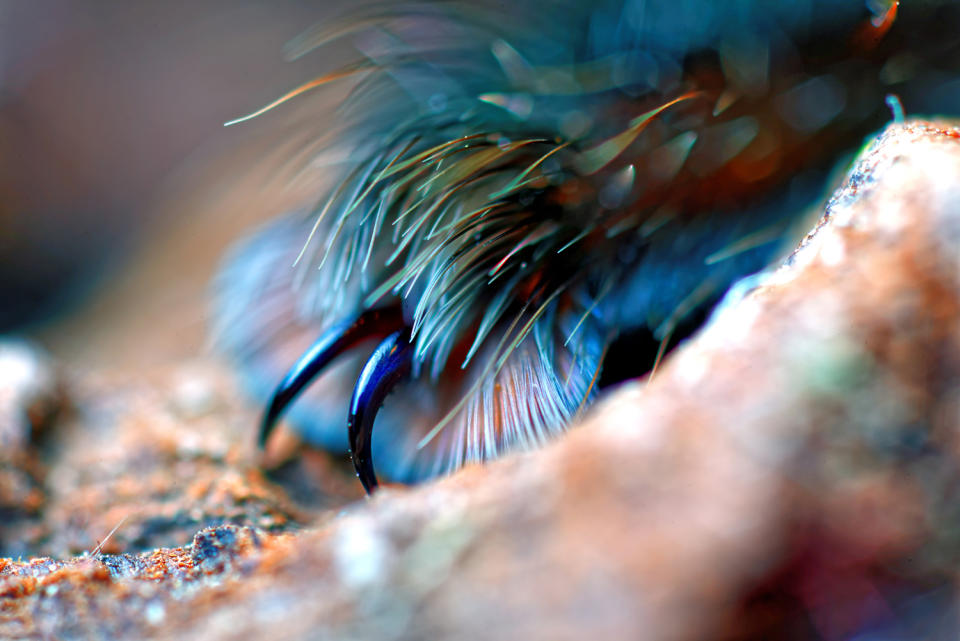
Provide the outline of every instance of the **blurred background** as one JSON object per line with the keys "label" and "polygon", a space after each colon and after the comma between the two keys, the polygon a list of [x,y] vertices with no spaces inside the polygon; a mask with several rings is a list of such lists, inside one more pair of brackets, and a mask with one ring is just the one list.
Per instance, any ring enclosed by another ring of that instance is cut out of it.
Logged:
{"label": "blurred background", "polygon": [[343,62],[335,47],[294,62],[284,60],[283,45],[318,21],[340,12],[344,3],[297,0],[225,0],[122,3],[111,0],[0,0],[0,333],[35,334],[59,356],[87,363],[140,366],[193,354],[204,339],[204,306],[210,278],[225,246],[255,222],[302,203],[315,188],[297,184],[289,147],[319,129],[317,102],[336,99],[337,90],[303,100],[242,125],[225,128],[223,123],[256,109],[308,79]]}

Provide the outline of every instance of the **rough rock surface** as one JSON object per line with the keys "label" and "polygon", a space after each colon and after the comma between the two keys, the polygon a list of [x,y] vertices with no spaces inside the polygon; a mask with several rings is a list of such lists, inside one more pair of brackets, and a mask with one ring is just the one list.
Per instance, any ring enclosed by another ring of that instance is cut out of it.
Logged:
{"label": "rough rock surface", "polygon": [[[477,467],[421,488],[389,488],[335,513],[349,497],[336,466],[322,467],[335,491],[319,511],[299,509],[255,468],[239,414],[168,385],[135,395],[99,390],[111,412],[79,412],[52,458],[39,534],[25,544],[29,552],[88,553],[64,559],[0,560],[0,638],[166,638],[575,639],[952,638],[959,626],[957,570],[960,550],[960,130],[944,123],[891,124],[860,160],[816,227],[783,267],[730,296],[708,327],[669,358],[652,381],[631,383],[606,397],[570,434],[544,450]],[[188,545],[152,550],[205,525]],[[79,408],[92,406],[90,385],[75,391]],[[171,525],[151,530],[154,515]],[[108,543],[96,544],[120,522]]]}
{"label": "rough rock surface", "polygon": [[35,346],[23,340],[0,341],[0,543],[15,536],[22,538],[27,531],[16,526],[37,519],[47,502],[43,488],[46,478],[46,467],[42,461],[40,450],[45,433],[62,413],[66,402],[66,393],[61,379],[48,356]]}

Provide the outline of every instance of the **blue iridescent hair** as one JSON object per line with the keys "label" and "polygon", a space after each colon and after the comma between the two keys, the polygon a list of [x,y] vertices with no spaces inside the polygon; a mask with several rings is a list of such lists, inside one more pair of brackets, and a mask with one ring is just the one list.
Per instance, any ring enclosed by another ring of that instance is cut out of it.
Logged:
{"label": "blue iridescent hair", "polygon": [[[378,471],[395,480],[415,481],[547,441],[594,398],[606,354],[621,336],[643,329],[664,343],[692,312],[719,299],[735,280],[762,268],[780,253],[799,212],[818,195],[830,157],[884,122],[886,30],[899,28],[896,3],[858,0],[796,0],[789,2],[674,0],[537,2],[511,4],[508,16],[496,2],[379,5],[341,23],[322,25],[291,42],[290,54],[300,56],[340,38],[352,38],[361,58],[342,74],[356,76],[351,93],[337,112],[336,142],[348,156],[335,187],[314,210],[275,221],[233,250],[218,281],[214,331],[222,348],[238,361],[253,393],[266,401],[283,372],[313,338],[371,310],[398,308],[411,347],[410,380],[380,411],[372,448]],[[345,415],[352,390],[375,343],[371,334],[317,375],[312,395],[292,408],[290,417],[308,442],[336,451],[348,448]],[[325,113],[317,128],[331,127]]]}

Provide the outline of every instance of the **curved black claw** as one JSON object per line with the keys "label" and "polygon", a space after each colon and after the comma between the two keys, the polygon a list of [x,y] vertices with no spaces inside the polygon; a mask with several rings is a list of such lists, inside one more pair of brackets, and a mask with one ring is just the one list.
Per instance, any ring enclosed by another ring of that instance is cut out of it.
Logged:
{"label": "curved black claw", "polygon": [[355,318],[337,323],[324,332],[287,373],[275,390],[261,422],[258,438],[259,447],[263,448],[268,438],[284,411],[327,365],[338,356],[364,340],[383,337],[404,325],[402,313],[399,307],[389,308],[367,310]]}
{"label": "curved black claw", "polygon": [[390,334],[377,348],[365,365],[357,381],[351,400],[348,418],[349,443],[356,473],[368,495],[379,485],[373,467],[371,453],[371,439],[374,420],[385,398],[396,384],[408,376],[410,372],[413,351],[410,341],[409,329],[403,329]]}

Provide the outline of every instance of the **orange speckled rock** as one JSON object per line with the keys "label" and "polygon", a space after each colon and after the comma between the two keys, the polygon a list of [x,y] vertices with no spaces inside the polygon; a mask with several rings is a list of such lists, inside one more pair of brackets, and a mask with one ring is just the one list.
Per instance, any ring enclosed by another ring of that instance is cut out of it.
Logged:
{"label": "orange speckled rock", "polygon": [[163,613],[169,605],[210,585],[216,585],[255,566],[258,558],[292,540],[292,535],[271,535],[235,526],[222,526],[199,531],[190,545],[172,549],[162,549],[140,554],[86,556],[63,561],[41,558],[23,562],[4,561],[0,570],[0,632],[4,639],[22,636],[100,636],[104,638],[123,638],[128,634],[140,635],[163,622]]}

